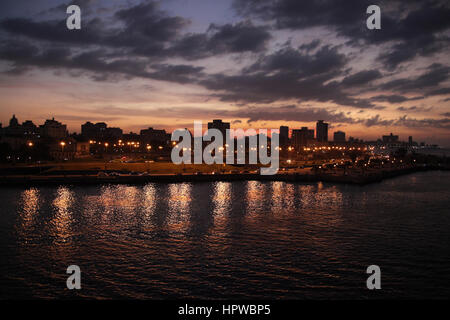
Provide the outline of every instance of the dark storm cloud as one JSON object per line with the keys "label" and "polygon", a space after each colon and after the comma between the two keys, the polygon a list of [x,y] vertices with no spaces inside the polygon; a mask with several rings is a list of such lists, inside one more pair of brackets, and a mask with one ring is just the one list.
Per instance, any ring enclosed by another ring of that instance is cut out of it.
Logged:
{"label": "dark storm cloud", "polygon": [[326,119],[329,121],[343,123],[355,123],[355,120],[347,116],[342,112],[335,112],[320,108],[299,108],[294,105],[287,105],[289,106],[275,107],[266,107],[250,108],[235,113],[235,116],[238,116],[242,118],[249,118],[248,122],[263,121],[275,121],[279,120],[286,121],[315,122],[318,119]]}
{"label": "dark storm cloud", "polygon": [[433,90],[431,90],[425,94],[427,94],[427,96],[442,95],[446,95],[450,94],[450,88],[446,87],[445,88],[441,88]]}
{"label": "dark storm cloud", "polygon": [[379,115],[376,115],[372,117],[363,121],[362,123],[366,126],[368,127],[377,126],[389,126],[393,125],[395,121],[393,120],[385,120],[381,119]]}
{"label": "dark storm cloud", "polygon": [[395,125],[400,126],[402,126],[412,128],[438,128],[443,129],[450,130],[450,118],[434,119],[431,118],[423,119],[408,118],[407,116],[402,116],[404,117],[401,117],[395,121]]}
{"label": "dark storm cloud", "polygon": [[341,105],[365,109],[369,108],[380,109],[384,107],[375,105],[372,101],[353,97],[345,91],[351,84],[361,86],[381,77],[380,73],[372,70],[359,72],[349,76],[340,82],[333,79],[346,72],[345,67],[348,60],[345,55],[341,54],[336,47],[332,47],[325,45],[313,52],[306,53],[288,46],[272,54],[261,56],[255,63],[244,69],[240,74],[234,75],[214,74],[199,82],[208,89],[220,92],[216,94],[222,101],[229,101],[241,103],[268,103],[280,100],[294,99],[302,101],[332,102]]}
{"label": "dark storm cloud", "polygon": [[258,27],[247,21],[235,24],[236,25],[228,24],[222,26],[213,24],[209,28],[209,30],[212,34],[210,41],[210,46],[217,47],[219,52],[234,52],[257,51],[263,49],[266,43],[271,37],[271,36],[266,27]]}
{"label": "dark storm cloud", "polygon": [[168,16],[165,12],[159,11],[156,3],[152,2],[142,3],[127,9],[119,10],[115,15],[120,21],[124,22],[125,28],[116,37],[128,37],[141,36],[149,41],[165,42],[174,39],[184,27],[190,23],[187,19],[177,16]]}
{"label": "dark storm cloud", "polygon": [[408,61],[418,56],[427,56],[441,51],[449,45],[449,37],[441,34],[450,28],[450,10],[448,1],[438,1],[434,0],[422,1],[403,1],[399,0],[383,1],[376,3],[382,10],[382,29],[374,31],[368,30],[364,24],[367,17],[366,8],[374,1],[362,0],[333,0],[311,1],[283,0],[276,1],[272,0],[234,0],[234,7],[238,13],[244,16],[251,16],[271,21],[280,29],[303,29],[320,26],[330,28],[339,34],[348,38],[356,45],[360,40],[368,44],[378,44],[394,41],[390,49],[379,57],[386,67],[391,69],[403,62]]}
{"label": "dark storm cloud", "polygon": [[380,95],[370,98],[370,100],[375,101],[385,102],[394,103],[400,103],[404,102],[409,101],[424,99],[424,97],[422,96],[418,96],[409,98],[405,96],[399,95]]}
{"label": "dark storm cloud", "polygon": [[429,118],[423,119],[409,118],[405,115],[396,119],[383,119],[378,115],[377,115],[365,120],[360,120],[360,123],[368,127],[379,126],[389,126],[387,127],[396,126],[400,126],[410,128],[438,128],[448,130],[450,130],[450,118],[445,118],[439,119]]}
{"label": "dark storm cloud", "polygon": [[432,107],[422,107],[412,106],[410,107],[398,107],[396,110],[404,112],[428,112],[432,110],[434,108]]}
{"label": "dark storm cloud", "polygon": [[229,53],[254,52],[259,52],[263,50],[271,37],[267,27],[263,26],[254,26],[250,21],[239,22],[241,23],[221,25],[211,24],[206,33],[188,34],[182,37],[173,44],[167,51],[168,55],[181,56],[187,59],[198,59],[220,54]]}
{"label": "dark storm cloud", "polygon": [[383,53],[377,58],[387,69],[392,70],[396,68],[401,63],[412,60],[419,56],[430,56],[444,50],[448,44],[448,38],[444,37],[441,40],[431,35],[426,35],[424,36],[418,36],[417,38],[409,39],[407,42],[403,41],[392,45],[387,51]]}
{"label": "dark storm cloud", "polygon": [[[424,72],[419,76],[413,79],[408,78],[404,78],[392,80],[382,84],[380,88],[384,90],[395,90],[402,93],[409,92],[423,91],[423,89],[430,89],[438,86],[449,78],[450,67],[442,64],[435,63],[428,66],[425,72]],[[429,92],[432,93],[435,89],[434,89]]]}
{"label": "dark storm cloud", "polygon": [[308,52],[315,49],[316,48],[320,45],[321,41],[319,39],[315,39],[308,43],[304,44],[299,47],[300,50],[304,50],[304,51]]}
{"label": "dark storm cloud", "polygon": [[186,65],[175,65],[161,64],[159,65],[153,65],[152,67],[155,71],[150,73],[150,77],[154,79],[159,80],[181,83],[192,83],[196,82],[198,78],[203,77],[202,70],[205,68]]}
{"label": "dark storm cloud", "polygon": [[344,92],[338,83],[334,82],[327,84],[323,84],[329,77],[321,76],[313,76],[299,80],[295,74],[279,73],[272,75],[259,73],[233,76],[227,76],[220,74],[213,75],[202,81],[200,83],[209,89],[217,91],[222,91],[224,92],[215,94],[223,101],[250,103],[267,103],[282,100],[296,99],[302,101],[332,102],[340,105],[358,108],[383,108],[373,104],[369,100],[354,98]]}
{"label": "dark storm cloud", "polygon": [[328,73],[342,69],[344,67],[348,60],[344,55],[339,53],[336,47],[331,47],[327,45],[322,47],[315,54],[305,54],[291,47],[284,48],[272,54],[262,57],[252,65],[244,70],[244,72],[267,72],[265,73],[276,72],[295,73],[298,78],[299,78]]}
{"label": "dark storm cloud", "polygon": [[[127,9],[123,9],[116,12],[114,16],[116,22],[112,27],[108,26],[99,18],[87,19],[83,19],[81,30],[74,32],[67,29],[65,20],[66,16],[65,11],[62,12],[61,19],[53,21],[41,21],[37,22],[30,19],[17,18],[13,19],[7,19],[0,22],[0,28],[12,34],[25,36],[31,39],[44,40],[55,43],[64,43],[76,45],[98,45],[112,47],[122,47],[139,48],[150,43],[152,47],[163,47],[164,44],[174,39],[189,22],[189,21],[181,17],[176,17],[169,16],[164,12],[157,9],[157,5],[152,2],[147,2]],[[118,26],[119,22],[123,26]]]}
{"label": "dark storm cloud", "polygon": [[[90,44],[100,44],[101,40],[98,30],[101,26],[99,19],[90,20],[84,28],[76,32],[71,32],[67,29],[65,20],[36,22],[27,18],[16,18],[12,19],[7,19],[0,22],[0,29],[4,30],[14,35],[25,36],[32,39],[43,40],[51,42],[70,43],[79,45]],[[97,30],[93,32],[92,30]]]}
{"label": "dark storm cloud", "polygon": [[159,64],[151,63],[145,59],[118,58],[116,57],[110,58],[105,50],[94,50],[75,54],[67,47],[41,49],[26,42],[17,40],[13,40],[4,42],[0,44],[0,59],[12,61],[16,69],[20,71],[22,67],[36,67],[58,69],[76,69],[88,72],[96,80],[100,81],[119,77],[126,78],[132,78],[137,77],[181,83],[191,82],[201,77],[203,68],[186,65],[177,65]]}
{"label": "dark storm cloud", "polygon": [[170,16],[165,12],[158,9],[158,5],[153,2],[145,2],[135,6],[117,11],[114,16],[116,22],[112,27],[108,26],[100,18],[84,19],[82,29],[72,33],[65,27],[65,11],[62,19],[55,21],[36,21],[26,18],[7,19],[0,22],[0,29],[6,31],[11,34],[23,36],[36,40],[42,40],[54,43],[64,43],[78,46],[83,45],[96,45],[114,48],[127,48],[129,53],[139,55],[164,58],[171,57],[182,57],[190,60],[202,58],[219,54],[241,52],[258,52],[264,49],[271,36],[266,26],[255,26],[249,21],[223,25],[211,24],[205,33],[193,34],[182,34],[183,29],[190,24],[190,20],[177,16]]}
{"label": "dark storm cloud", "polygon": [[364,70],[362,71],[361,71],[346,77],[342,80],[341,84],[344,86],[348,87],[352,87],[364,85],[369,83],[377,79],[378,79],[382,78],[382,74],[377,70]]}

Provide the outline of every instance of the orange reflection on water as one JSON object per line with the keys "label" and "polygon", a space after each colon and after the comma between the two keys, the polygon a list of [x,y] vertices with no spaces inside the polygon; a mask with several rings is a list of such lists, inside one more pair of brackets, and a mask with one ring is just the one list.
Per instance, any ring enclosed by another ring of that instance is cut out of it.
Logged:
{"label": "orange reflection on water", "polygon": [[18,232],[23,235],[26,236],[32,227],[33,221],[37,215],[39,211],[40,207],[40,195],[39,191],[35,188],[30,188],[30,189],[23,191],[21,195],[21,201],[23,205],[20,211],[19,217]]}
{"label": "orange reflection on water", "polygon": [[135,211],[138,200],[138,188],[134,186],[116,185],[112,186],[108,186],[103,188],[101,193],[100,200],[104,208],[108,208],[117,209],[125,212],[132,213]]}
{"label": "orange reflection on water", "polygon": [[266,192],[266,184],[262,183],[258,181],[247,181],[246,200],[247,205],[246,210],[246,214],[245,218],[249,220],[255,219],[259,213],[266,213],[262,211],[264,207],[264,200],[265,202],[264,196]]}
{"label": "orange reflection on water", "polygon": [[52,223],[54,227],[54,232],[57,237],[63,240],[68,237],[70,233],[71,213],[71,207],[74,203],[74,199],[73,192],[66,187],[59,187],[56,193],[56,196],[52,204],[56,212]]}
{"label": "orange reflection on water", "polygon": [[156,202],[156,190],[154,185],[148,184],[143,188],[142,193],[142,210],[144,214],[146,220],[154,213]]}
{"label": "orange reflection on water", "polygon": [[285,214],[289,214],[293,212],[294,208],[294,195],[295,189],[293,184],[279,181],[275,181],[271,183],[272,193],[271,202],[272,202],[270,207],[273,214],[278,214],[276,215]]}
{"label": "orange reflection on water", "polygon": [[192,198],[191,194],[192,190],[191,184],[187,183],[183,183],[179,184],[169,184],[168,211],[168,218],[167,220],[169,229],[180,232],[187,230],[189,222],[189,211]]}
{"label": "orange reflection on water", "polygon": [[212,200],[213,204],[213,212],[214,222],[216,226],[220,227],[224,226],[227,215],[230,213],[232,206],[232,184],[228,182],[217,182],[214,183]]}

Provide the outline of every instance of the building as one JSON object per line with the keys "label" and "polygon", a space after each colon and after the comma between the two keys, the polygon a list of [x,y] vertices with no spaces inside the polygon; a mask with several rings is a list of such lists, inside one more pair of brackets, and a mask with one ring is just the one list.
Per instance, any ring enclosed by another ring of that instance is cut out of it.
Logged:
{"label": "building", "polygon": [[67,137],[67,126],[57,121],[53,118],[50,120],[46,120],[44,124],[40,126],[40,130],[43,137],[47,138],[58,139],[62,139],[66,137]]}
{"label": "building", "polygon": [[88,121],[85,124],[81,125],[81,135],[86,138],[89,139],[99,139],[102,130],[106,130],[106,124],[98,123],[95,124]]}
{"label": "building", "polygon": [[19,124],[19,122],[15,115],[12,115],[14,116],[10,119],[9,126],[5,128],[3,128],[2,133],[2,134],[6,136],[17,137],[26,137],[31,139],[39,136],[40,132],[39,128],[31,121],[29,120],[26,121],[21,124]]}
{"label": "building", "polygon": [[81,126],[81,132],[82,136],[88,139],[96,140],[100,140],[119,139],[123,136],[123,129],[119,128],[108,127],[106,123],[102,122],[96,123],[94,124],[88,121]]}
{"label": "building", "polygon": [[9,123],[9,127],[14,128],[19,126],[19,124],[18,120],[15,115],[14,113],[12,117],[13,118],[11,118]]}
{"label": "building", "polygon": [[40,132],[39,128],[31,121],[29,119],[22,124],[22,131],[24,136],[31,138],[39,136]]}
{"label": "building", "polygon": [[120,139],[123,135],[123,131],[121,128],[115,127],[109,127],[106,129],[106,133],[105,137],[108,139]]}
{"label": "building", "polygon": [[309,141],[314,140],[314,130],[312,129],[308,129],[307,127],[303,127],[300,129],[296,129],[292,130],[292,136],[291,140],[293,145],[297,148],[299,148],[303,147],[307,145]]}
{"label": "building", "polygon": [[227,128],[229,131],[230,127],[230,123],[228,122],[222,122],[222,120],[218,119],[216,119],[212,121],[214,122],[208,122],[208,129],[217,129],[222,133],[223,137],[223,141],[225,142],[227,134],[226,133]]}
{"label": "building", "polygon": [[15,115],[13,115],[9,122],[9,126],[4,128],[3,133],[7,136],[16,136],[16,137],[24,135],[23,134],[23,130],[21,125],[20,125],[18,120]]}
{"label": "building", "polygon": [[328,140],[328,123],[326,123],[322,120],[319,120],[316,124],[316,138],[317,142],[327,142]]}
{"label": "building", "polygon": [[334,132],[334,134],[333,141],[337,143],[345,143],[346,141],[346,137],[345,132],[339,131],[338,131]]}
{"label": "building", "polygon": [[390,135],[383,135],[382,138],[383,143],[387,144],[392,143],[397,143],[399,140],[399,136],[397,135],[393,135],[391,132]]}
{"label": "building", "polygon": [[289,143],[289,127],[285,126],[280,126],[279,133],[279,145],[283,147],[288,145]]}
{"label": "building", "polygon": [[170,141],[171,137],[170,133],[169,135],[165,130],[152,129],[154,128],[150,127],[148,129],[144,129],[140,131],[140,138],[141,142],[146,143],[152,143],[167,144],[169,140]]}

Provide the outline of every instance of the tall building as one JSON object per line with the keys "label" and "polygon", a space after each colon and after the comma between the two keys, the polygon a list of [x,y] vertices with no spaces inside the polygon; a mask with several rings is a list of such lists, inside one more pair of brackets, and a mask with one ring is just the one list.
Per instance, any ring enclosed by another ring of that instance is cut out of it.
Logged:
{"label": "tall building", "polygon": [[399,138],[398,135],[393,135],[391,132],[390,135],[383,135],[382,137],[383,143],[394,143],[398,142]]}
{"label": "tall building", "polygon": [[347,142],[346,141],[346,139],[345,132],[340,131],[336,131],[335,133],[334,131],[334,136],[333,138],[334,142],[343,143]]}
{"label": "tall building", "polygon": [[308,129],[307,127],[303,127],[300,129],[296,129],[292,130],[292,144],[297,148],[305,146],[309,143],[307,142],[310,141],[314,139],[314,130],[312,129]]}
{"label": "tall building", "polygon": [[327,142],[328,140],[328,123],[326,123],[322,120],[319,120],[316,125],[316,140],[319,142]]}
{"label": "tall building", "polygon": [[217,129],[222,133],[224,142],[225,144],[226,136],[226,130],[229,129],[230,129],[230,123],[228,122],[222,122],[222,120],[218,119],[216,119],[212,121],[214,122],[208,122],[208,129]]}
{"label": "tall building", "polygon": [[280,126],[279,133],[279,145],[283,147],[284,146],[288,145],[289,139],[289,127],[285,126]]}
{"label": "tall building", "polygon": [[40,126],[41,135],[48,138],[59,139],[67,137],[67,126],[57,121],[53,118],[50,120],[46,120],[44,124]]}

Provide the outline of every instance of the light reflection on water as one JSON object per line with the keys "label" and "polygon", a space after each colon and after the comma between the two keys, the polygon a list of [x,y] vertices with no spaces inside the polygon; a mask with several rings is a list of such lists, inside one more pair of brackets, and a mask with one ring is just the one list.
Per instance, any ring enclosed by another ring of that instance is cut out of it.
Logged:
{"label": "light reflection on water", "polygon": [[212,194],[213,209],[212,213],[214,218],[214,224],[218,227],[223,231],[227,220],[231,212],[232,206],[232,183],[228,182],[215,182],[213,186],[213,196]]}
{"label": "light reflection on water", "polygon": [[5,205],[0,219],[1,255],[0,272],[10,280],[2,285],[19,297],[72,297],[65,289],[65,269],[70,264],[80,264],[84,277],[84,286],[78,297],[174,298],[179,297],[214,298],[347,298],[370,297],[364,290],[365,267],[378,263],[389,270],[384,277],[384,295],[388,297],[448,296],[449,291],[442,280],[450,274],[450,218],[447,210],[450,199],[450,173],[429,173],[403,177],[364,187],[322,184],[296,184],[284,182],[232,182],[164,184],[150,184],[143,186],[109,185],[96,187],[33,188],[0,190],[0,198]]}
{"label": "light reflection on water", "polygon": [[177,232],[185,232],[189,225],[189,212],[190,204],[192,199],[191,197],[192,185],[188,183],[183,183],[179,184],[169,184],[169,196],[167,205],[168,207],[168,211],[167,226],[170,231]]}
{"label": "light reflection on water", "polygon": [[23,205],[19,213],[19,218],[17,231],[22,237],[26,238],[28,233],[32,232],[32,226],[34,220],[38,214],[41,205],[40,201],[40,197],[39,190],[35,188],[31,188],[22,192],[21,197],[21,201]]}

